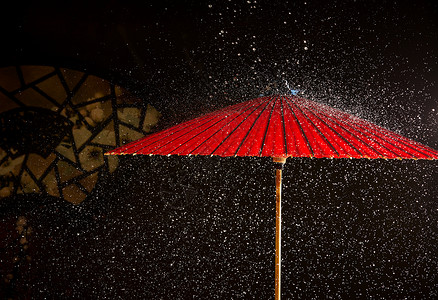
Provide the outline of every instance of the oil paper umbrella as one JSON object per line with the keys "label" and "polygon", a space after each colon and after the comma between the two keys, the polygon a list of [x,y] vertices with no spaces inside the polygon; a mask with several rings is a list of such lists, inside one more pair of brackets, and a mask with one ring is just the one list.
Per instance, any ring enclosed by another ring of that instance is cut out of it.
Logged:
{"label": "oil paper umbrella", "polygon": [[232,156],[245,156],[272,157],[275,164],[276,192],[276,210],[275,299],[281,299],[281,192],[282,168],[288,157],[342,158],[395,159],[438,159],[438,152],[426,146],[392,132],[366,121],[341,111],[312,101],[294,96],[278,96],[263,97],[240,103],[202,116],[150,135],[107,153],[111,155],[135,154],[160,155],[203,155],[227,157]]}

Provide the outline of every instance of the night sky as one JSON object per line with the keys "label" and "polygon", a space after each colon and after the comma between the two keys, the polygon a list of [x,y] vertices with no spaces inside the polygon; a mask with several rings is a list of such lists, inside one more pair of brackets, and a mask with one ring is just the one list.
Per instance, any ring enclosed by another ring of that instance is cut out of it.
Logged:
{"label": "night sky", "polygon": [[[61,66],[90,72],[122,85],[158,109],[163,115],[157,130],[219,108],[270,93],[287,93],[286,82],[304,97],[334,106],[437,149],[438,142],[438,6],[435,1],[223,1],[163,1],[128,3],[120,1],[14,2],[4,9],[0,23],[1,49],[0,66],[32,64]],[[266,159],[174,158],[124,157],[115,175],[100,180],[92,198],[75,209],[60,201],[33,210],[27,217],[35,230],[31,251],[34,260],[17,289],[35,298],[104,299],[272,299],[274,287],[274,181],[271,161]],[[320,297],[337,298],[438,298],[438,240],[437,167],[432,161],[334,160],[288,159],[284,172],[283,295],[287,299]],[[9,227],[13,232],[15,219],[9,214]]]}

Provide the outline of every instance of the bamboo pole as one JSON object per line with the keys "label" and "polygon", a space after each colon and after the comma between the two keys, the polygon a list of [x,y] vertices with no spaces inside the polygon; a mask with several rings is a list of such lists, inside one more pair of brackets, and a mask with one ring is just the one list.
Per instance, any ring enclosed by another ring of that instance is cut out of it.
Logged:
{"label": "bamboo pole", "polygon": [[275,300],[280,300],[281,296],[281,203],[282,181],[282,168],[287,158],[272,158],[276,166],[275,174],[276,182],[276,232],[275,245],[276,249],[275,260]]}

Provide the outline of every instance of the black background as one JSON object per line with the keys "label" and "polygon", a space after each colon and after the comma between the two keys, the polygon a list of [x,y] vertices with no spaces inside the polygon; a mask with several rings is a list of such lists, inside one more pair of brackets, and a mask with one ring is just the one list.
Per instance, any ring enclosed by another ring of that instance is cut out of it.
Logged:
{"label": "black background", "polygon": [[286,92],[284,80],[310,98],[332,104],[402,133],[436,148],[438,139],[437,126],[438,105],[436,79],[438,75],[437,51],[438,47],[438,8],[434,1],[405,1],[233,1],[138,1],[127,3],[120,1],[17,2],[4,8],[0,29],[2,40],[0,64],[55,64],[90,70],[107,78],[113,78],[136,91],[141,97],[164,113],[166,123],[175,123],[210,110],[247,99],[262,93],[267,85],[276,82],[281,87],[280,92]]}

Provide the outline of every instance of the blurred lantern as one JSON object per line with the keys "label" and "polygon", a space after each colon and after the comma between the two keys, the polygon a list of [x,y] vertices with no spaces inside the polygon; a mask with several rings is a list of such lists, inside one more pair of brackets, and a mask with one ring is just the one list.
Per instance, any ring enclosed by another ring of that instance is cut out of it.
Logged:
{"label": "blurred lantern", "polygon": [[158,121],[160,113],[118,85],[90,74],[65,68],[46,66],[13,66],[0,69],[0,198],[10,197],[18,194],[41,193],[62,198],[74,204],[78,204],[85,200],[92,192],[101,175],[111,173],[118,167],[118,159],[114,157],[104,157],[103,152],[144,136]]}

